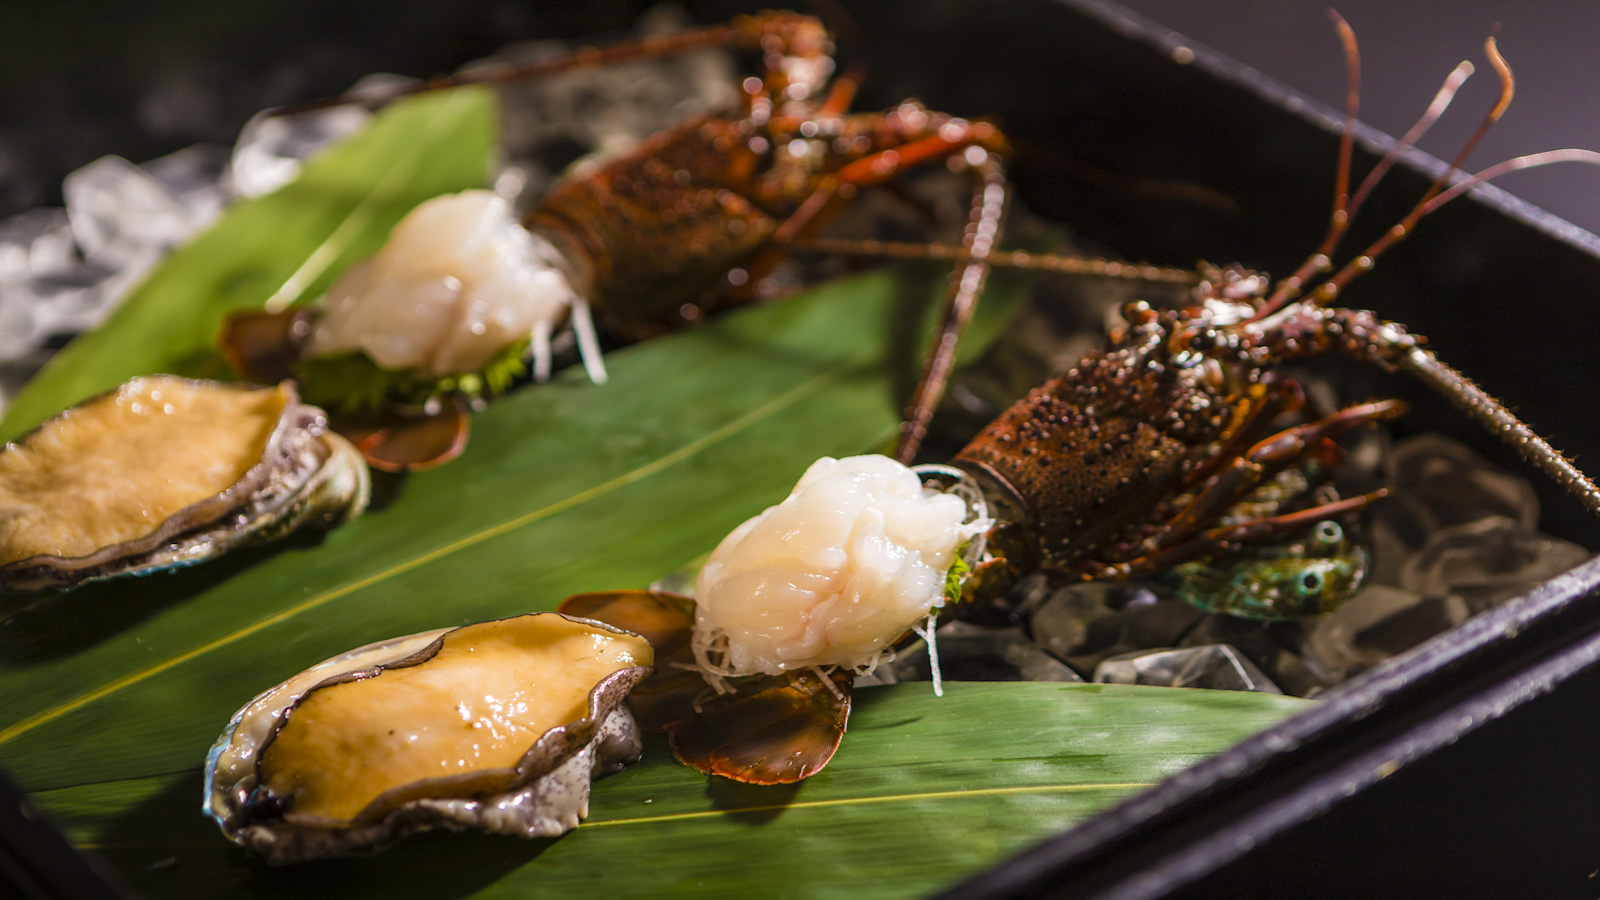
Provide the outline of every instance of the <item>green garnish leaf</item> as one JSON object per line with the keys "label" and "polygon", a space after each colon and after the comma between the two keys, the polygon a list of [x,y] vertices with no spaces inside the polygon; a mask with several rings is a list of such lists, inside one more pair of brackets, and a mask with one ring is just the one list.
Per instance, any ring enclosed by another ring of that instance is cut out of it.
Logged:
{"label": "green garnish leaf", "polygon": [[430,377],[413,369],[390,369],[382,367],[365,354],[359,351],[302,359],[295,367],[303,399],[335,414],[372,415],[392,406],[420,406],[437,397],[460,393],[472,403],[505,392],[527,369],[526,357],[529,341],[525,339],[508,345],[499,351],[487,362],[483,371]]}
{"label": "green garnish leaf", "polygon": [[954,563],[946,573],[943,594],[946,603],[955,603],[960,599],[965,578],[971,571],[971,567],[965,559],[965,554],[970,544],[969,540],[957,552]]}

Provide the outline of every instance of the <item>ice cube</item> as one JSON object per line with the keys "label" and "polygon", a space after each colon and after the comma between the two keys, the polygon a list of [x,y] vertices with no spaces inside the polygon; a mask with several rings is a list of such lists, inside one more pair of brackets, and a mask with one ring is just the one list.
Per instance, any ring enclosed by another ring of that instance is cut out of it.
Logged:
{"label": "ice cube", "polygon": [[232,194],[241,197],[252,197],[272,192],[294,180],[299,172],[301,161],[336,140],[360,129],[371,115],[358,104],[347,104],[299,114],[283,116],[256,115],[243,128],[234,146],[228,171]]}
{"label": "ice cube", "polygon": [[1441,434],[1416,435],[1395,445],[1389,464],[1395,488],[1394,495],[1376,508],[1377,518],[1390,523],[1412,547],[1418,546],[1437,529],[1494,515],[1505,516],[1532,528],[1538,522],[1539,506],[1531,485],[1525,478],[1502,470],[1462,444]]}
{"label": "ice cube", "polygon": [[66,271],[80,263],[66,211],[59,208],[41,208],[23,212],[0,221],[0,284],[15,282]]}
{"label": "ice cube", "polygon": [[1252,663],[1234,648],[1223,643],[1195,647],[1136,651],[1106,659],[1095,669],[1094,683],[1152,685],[1156,686],[1245,691],[1282,694],[1281,690]]}
{"label": "ice cube", "polygon": [[[987,628],[954,623],[957,627],[947,626],[936,635],[941,676],[944,681],[1024,681],[1083,682],[1082,678],[1070,668],[1046,653],[1027,638],[1020,628]],[[919,642],[898,655],[892,666],[896,681],[924,681],[932,679],[927,644]]]}
{"label": "ice cube", "polygon": [[1196,608],[1180,600],[1158,598],[1142,585],[1091,583],[1061,588],[1035,610],[1030,626],[1034,641],[1049,652],[1081,672],[1090,672],[1101,660],[1113,655],[1146,648],[1174,645],[1203,614]]}
{"label": "ice cube", "polygon": [[170,191],[187,211],[192,229],[198,230],[214,220],[227,202],[227,194],[222,183],[230,161],[230,150],[226,147],[214,144],[197,144],[144,163],[140,167]]}
{"label": "ice cube", "polygon": [[1460,595],[1475,613],[1522,593],[1552,577],[1585,561],[1589,556],[1587,549],[1560,539],[1544,535],[1509,517],[1494,516],[1452,526],[1434,532],[1420,549],[1410,557],[1399,573],[1400,587],[1428,595]]}
{"label": "ice cube", "polygon": [[74,236],[86,259],[113,268],[135,262],[153,250],[166,251],[192,233],[194,225],[183,205],[173,193],[151,175],[121,157],[107,155],[68,175],[64,185],[67,209]]}
{"label": "ice cube", "polygon": [[8,361],[27,355],[35,346],[40,335],[40,328],[32,293],[17,286],[0,287],[0,361]]}
{"label": "ice cube", "polygon": [[1372,585],[1316,625],[1304,645],[1304,660],[1313,671],[1333,682],[1338,682],[1378,664],[1462,623],[1472,612],[1460,596],[1428,596],[1386,585]]}
{"label": "ice cube", "polygon": [[1307,696],[1329,686],[1331,682],[1309,669],[1300,657],[1302,646],[1312,626],[1311,620],[1301,619],[1268,622],[1240,618],[1223,614],[1207,614],[1185,633],[1179,646],[1192,647],[1213,644],[1225,644],[1232,647],[1257,666],[1269,679],[1286,693],[1298,696]]}

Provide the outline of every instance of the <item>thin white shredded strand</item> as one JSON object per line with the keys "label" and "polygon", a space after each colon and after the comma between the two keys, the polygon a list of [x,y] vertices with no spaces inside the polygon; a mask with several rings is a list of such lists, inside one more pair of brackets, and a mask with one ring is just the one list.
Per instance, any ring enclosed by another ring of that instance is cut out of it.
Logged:
{"label": "thin white shredded strand", "polygon": [[[728,681],[726,677],[719,674],[701,670],[702,677],[713,690],[716,695],[732,694],[736,690]],[[700,711],[698,705],[695,711]]]}
{"label": "thin white shredded strand", "polygon": [[703,690],[698,692],[692,699],[691,704],[693,711],[698,714],[704,712],[704,702],[720,695],[720,692]]}
{"label": "thin white shredded strand", "polygon": [[943,697],[942,678],[938,656],[936,638],[936,626],[937,614],[930,610],[924,625],[920,627],[913,625],[911,630],[926,642],[927,646],[933,691],[936,697]]}
{"label": "thin white shredded strand", "polygon": [[541,320],[534,323],[530,340],[530,345],[533,361],[533,376],[538,383],[545,383],[550,379],[552,363],[551,327],[548,321]]}
{"label": "thin white shredded strand", "polygon": [[807,667],[820,679],[821,679],[828,689],[840,703],[845,702],[845,696],[835,684],[829,674],[823,670],[820,666],[814,665]]}
{"label": "thin white shredded strand", "polygon": [[572,328],[577,338],[580,358],[587,374],[594,384],[606,384],[608,376],[604,364],[595,329],[587,302],[580,297],[573,301],[571,316]]}
{"label": "thin white shredded strand", "polygon": [[736,674],[725,664],[729,637],[719,629],[715,629],[703,636],[701,630],[696,628],[692,636],[691,642],[695,660],[694,667],[706,682],[720,694],[732,693],[734,689],[726,680]]}
{"label": "thin white shredded strand", "polygon": [[873,657],[870,661],[855,668],[852,673],[858,677],[872,675],[880,665],[894,661],[897,656],[892,649],[886,649]]}

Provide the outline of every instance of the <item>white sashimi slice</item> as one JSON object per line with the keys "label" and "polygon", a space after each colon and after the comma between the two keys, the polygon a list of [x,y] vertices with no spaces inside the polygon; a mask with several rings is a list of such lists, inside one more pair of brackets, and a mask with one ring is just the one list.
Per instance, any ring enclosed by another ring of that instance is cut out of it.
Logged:
{"label": "white sashimi slice", "polygon": [[[397,224],[384,247],[374,257],[353,266],[329,289],[323,314],[311,333],[308,354],[316,357],[360,350],[385,369],[412,369],[434,376],[481,371],[493,356],[507,346],[529,337],[535,341],[534,354],[547,372],[550,337],[585,303],[567,274],[571,268],[552,244],[516,223],[506,203],[488,190],[475,190],[437,197],[420,205]],[[586,365],[598,366],[598,347],[584,347]]]}
{"label": "white sashimi slice", "polygon": [[762,673],[772,675],[809,667],[870,668],[890,644],[944,603],[945,577],[962,545],[992,524],[983,519],[965,523],[969,507],[959,497],[924,488],[916,472],[885,457],[868,455],[842,459],[822,458],[809,468],[786,499],[739,526],[717,546],[698,578],[693,646],[698,664],[713,679]]}

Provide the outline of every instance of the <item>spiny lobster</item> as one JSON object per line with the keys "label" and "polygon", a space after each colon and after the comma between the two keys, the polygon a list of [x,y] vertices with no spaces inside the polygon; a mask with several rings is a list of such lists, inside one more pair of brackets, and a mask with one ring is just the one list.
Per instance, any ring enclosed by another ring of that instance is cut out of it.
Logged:
{"label": "spiny lobster", "polygon": [[[1600,154],[1579,150],[1556,151],[1510,160],[1450,186],[1450,178],[1511,100],[1514,79],[1491,38],[1485,49],[1503,84],[1500,98],[1449,169],[1383,237],[1324,279],[1333,253],[1371,189],[1446,106],[1467,69],[1454,73],[1417,126],[1382,159],[1352,195],[1349,190],[1356,94],[1353,84],[1341,143],[1333,221],[1322,244],[1293,275],[1273,287],[1265,276],[1237,266],[1204,268],[1189,305],[1160,311],[1141,301],[1129,305],[1109,344],[1035,390],[992,422],[947,465],[926,469],[925,484],[974,496],[994,520],[954,603],[945,604],[941,618],[997,598],[1025,574],[1040,569],[1057,582],[1129,578],[1210,556],[1284,540],[1313,525],[1356,512],[1384,497],[1385,488],[1341,500],[1306,494],[1263,515],[1241,517],[1235,513],[1278,474],[1301,467],[1322,468],[1341,454],[1333,440],[1350,430],[1400,415],[1404,404],[1390,400],[1358,404],[1279,430],[1273,420],[1303,405],[1302,391],[1281,365],[1331,351],[1410,373],[1437,390],[1599,514],[1600,488],[1498,402],[1424,348],[1424,339],[1372,312],[1331,306],[1345,286],[1430,212],[1472,187],[1507,170],[1558,161],[1600,162]],[[693,600],[659,592],[623,591],[570,597],[561,609],[641,632],[658,646],[658,674],[636,692],[635,706],[645,724],[666,730],[679,760],[706,773],[762,784],[795,782],[822,769],[838,745],[847,722],[852,672],[846,666],[734,678],[732,692],[714,696],[695,670],[688,644],[695,622]],[[1353,31],[1335,16],[1353,72],[1357,55]]]}
{"label": "spiny lobster", "polygon": [[[813,236],[865,189],[926,164],[946,161],[975,175],[976,191],[940,327],[907,410],[901,456],[914,455],[953,362],[955,346],[984,284],[988,258],[999,236],[1007,194],[1001,160],[1010,148],[996,126],[927,110],[912,100],[881,113],[848,113],[858,80],[850,73],[833,80],[832,38],[816,18],[770,11],[717,26],[601,49],[586,49],[561,59],[416,85],[383,97],[481,82],[502,83],[567,69],[725,46],[761,51],[765,73],[744,80],[742,109],[732,115],[701,115],[652,137],[588,174],[561,182],[523,217],[523,226],[553,249],[552,267],[575,294],[556,322],[535,324],[528,353],[547,360],[551,329],[572,327],[592,378],[603,380],[597,336],[613,344],[630,343],[684,325],[714,311],[754,299],[791,244]],[[452,459],[465,446],[468,403],[481,399],[485,381],[475,373],[421,373],[416,384],[390,399],[379,426],[360,445],[372,465],[389,470],[423,468]],[[306,366],[313,319],[328,313],[302,309],[236,314],[225,326],[219,342],[242,375],[266,383],[299,376],[307,394],[338,412],[340,383],[319,384]],[[355,99],[337,98],[278,110],[286,115]]]}

